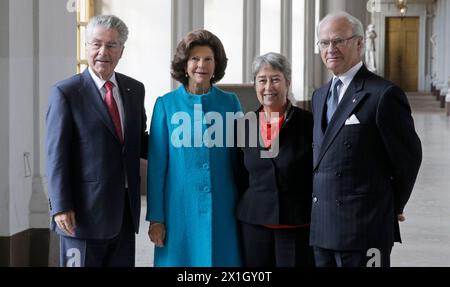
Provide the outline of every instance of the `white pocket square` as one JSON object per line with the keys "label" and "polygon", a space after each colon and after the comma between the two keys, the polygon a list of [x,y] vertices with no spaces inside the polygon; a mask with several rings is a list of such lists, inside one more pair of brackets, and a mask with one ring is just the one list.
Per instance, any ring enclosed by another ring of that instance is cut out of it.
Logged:
{"label": "white pocket square", "polygon": [[353,115],[349,116],[351,117],[347,119],[345,123],[345,125],[353,125],[360,124],[360,123],[356,116],[355,115],[354,113]]}

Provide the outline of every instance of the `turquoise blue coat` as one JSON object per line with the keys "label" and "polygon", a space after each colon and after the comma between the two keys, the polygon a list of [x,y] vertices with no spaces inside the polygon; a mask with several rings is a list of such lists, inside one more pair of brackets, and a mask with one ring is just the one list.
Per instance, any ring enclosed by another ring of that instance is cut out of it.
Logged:
{"label": "turquoise blue coat", "polygon": [[[204,267],[225,266],[241,266],[239,242],[235,210],[237,199],[237,190],[233,172],[236,162],[236,149],[231,147],[227,148],[225,135],[228,128],[232,127],[233,122],[227,125],[226,118],[228,112],[233,114],[242,110],[235,94],[225,92],[215,87],[211,87],[209,94],[199,95],[190,95],[182,85],[179,88],[157,99],[154,108],[149,137],[147,206],[147,220],[163,222],[166,227],[165,245],[161,248],[155,247],[154,266],[200,266]],[[214,117],[216,121],[207,120],[205,125],[205,114]],[[217,120],[223,118],[221,129]],[[215,142],[215,146],[208,147]],[[223,135],[223,141],[219,138]]]}

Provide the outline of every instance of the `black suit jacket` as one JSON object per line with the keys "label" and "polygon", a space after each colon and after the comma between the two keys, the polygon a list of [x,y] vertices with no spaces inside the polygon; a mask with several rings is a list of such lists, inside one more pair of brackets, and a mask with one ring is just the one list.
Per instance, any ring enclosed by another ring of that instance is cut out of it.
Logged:
{"label": "black suit jacket", "polygon": [[[394,240],[401,241],[396,215],[402,212],[409,198],[417,176],[422,157],[420,140],[416,134],[409,104],[403,91],[392,83],[370,72],[363,66],[354,77],[327,128],[326,125],[326,100],[331,82],[315,91],[313,95],[314,135],[314,165],[313,200],[310,245],[335,250],[364,250],[374,247],[389,247],[393,245]],[[344,124],[353,114],[361,124],[348,125]]]}
{"label": "black suit jacket", "polygon": [[[258,143],[258,147],[250,147],[249,142],[249,124],[245,130],[245,147],[241,149],[241,158],[240,163],[241,169],[239,182],[241,195],[237,210],[237,219],[252,224],[304,224],[310,222],[312,182],[312,132],[313,122],[311,113],[292,106],[287,115],[279,134],[279,154],[274,158],[261,158],[261,151],[267,150]],[[259,133],[259,121],[256,122],[258,135]],[[258,119],[258,111],[255,118]]]}
{"label": "black suit jacket", "polygon": [[[136,232],[138,231],[140,214],[140,172],[140,156],[145,156],[142,152],[142,144],[145,140],[146,118],[144,107],[144,88],[143,84],[127,76],[115,73],[124,107],[124,144],[120,143],[109,113],[93,80],[86,68],[84,72],[58,83],[52,87],[47,116],[47,137],[46,141],[47,159],[47,169],[51,224],[51,228],[59,234],[64,235],[54,222],[53,215],[65,211],[74,210],[76,218],[75,238],[103,239],[112,238],[118,234],[122,225],[125,204],[129,204]],[[125,202],[125,173],[128,181],[128,203]]]}

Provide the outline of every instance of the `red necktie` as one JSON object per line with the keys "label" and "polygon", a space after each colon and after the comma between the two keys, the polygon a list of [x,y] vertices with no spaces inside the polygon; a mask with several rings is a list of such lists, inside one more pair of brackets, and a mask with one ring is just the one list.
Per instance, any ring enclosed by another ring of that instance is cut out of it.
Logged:
{"label": "red necktie", "polygon": [[105,98],[104,100],[109,112],[115,128],[118,137],[121,144],[124,142],[123,138],[121,125],[120,116],[118,109],[117,104],[113,96],[113,84],[111,81],[107,81],[104,86],[105,86],[106,91]]}

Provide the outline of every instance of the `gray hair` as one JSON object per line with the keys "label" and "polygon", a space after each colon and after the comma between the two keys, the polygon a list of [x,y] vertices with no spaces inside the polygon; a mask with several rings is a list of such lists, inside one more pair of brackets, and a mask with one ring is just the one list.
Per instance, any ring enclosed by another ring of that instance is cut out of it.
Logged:
{"label": "gray hair", "polygon": [[257,75],[263,66],[267,64],[271,65],[274,68],[282,72],[286,80],[290,83],[291,81],[291,77],[292,73],[291,69],[291,65],[287,58],[281,54],[272,52],[262,55],[256,57],[253,63],[253,76],[254,82]]}
{"label": "gray hair", "polygon": [[338,11],[340,12],[334,12],[330,13],[323,18],[319,23],[317,27],[316,34],[319,39],[319,32],[322,25],[333,20],[342,19],[346,19],[351,26],[352,26],[352,30],[353,34],[362,38],[362,43],[361,56],[364,55],[364,41],[365,37],[364,28],[361,21],[357,18],[348,13],[343,11]]}
{"label": "gray hair", "polygon": [[128,38],[128,28],[122,20],[116,16],[112,15],[97,15],[92,18],[88,24],[86,30],[86,35],[88,42],[91,39],[93,31],[96,26],[101,26],[107,29],[112,29],[117,31],[119,35],[119,41],[121,45],[124,45]]}

